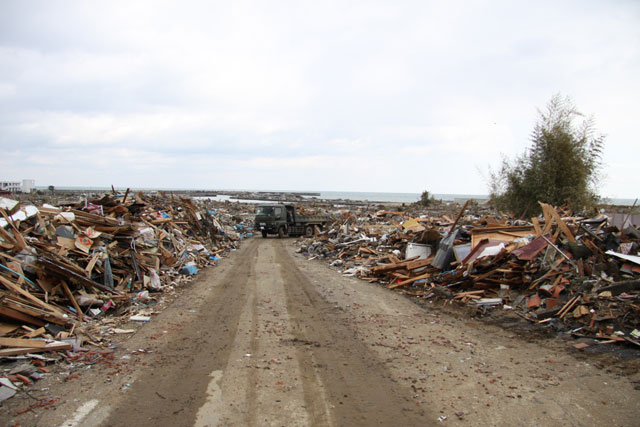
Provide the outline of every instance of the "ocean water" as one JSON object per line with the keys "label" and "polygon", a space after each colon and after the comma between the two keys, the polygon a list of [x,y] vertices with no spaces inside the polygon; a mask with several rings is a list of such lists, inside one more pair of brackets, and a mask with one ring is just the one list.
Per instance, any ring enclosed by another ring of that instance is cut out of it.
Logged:
{"label": "ocean water", "polygon": [[[321,199],[334,199],[379,202],[414,203],[420,199],[420,193],[403,193],[381,192],[351,192],[329,191],[308,191],[308,193],[319,193]],[[446,201],[452,201],[456,199],[487,199],[488,195],[434,193],[432,194],[435,199]],[[622,206],[633,206],[635,199],[619,198],[606,198],[604,203]],[[111,187],[95,187],[91,188],[73,187],[62,187],[55,187],[62,190],[110,191]],[[220,191],[246,191],[257,192],[262,191],[283,192],[306,193],[302,191],[274,190],[226,190],[218,189],[211,192]],[[219,195],[217,200],[226,200],[226,196]],[[166,191],[179,190],[190,190],[188,189],[166,189]],[[46,187],[37,187],[35,188],[46,190]],[[139,190],[154,190],[152,189],[140,188]],[[126,189],[116,188],[123,191]]]}
{"label": "ocean water", "polygon": [[[320,198],[325,199],[363,200],[361,201],[382,202],[413,203],[418,201],[421,197],[421,193],[397,193],[375,192],[349,192],[327,191],[320,191]],[[434,198],[439,200],[450,201],[457,199],[488,199],[487,195],[452,194],[433,194]]]}
{"label": "ocean water", "polygon": [[[320,191],[320,198],[327,199],[337,199],[379,202],[392,202],[413,203],[419,201],[421,193],[396,193],[374,192],[349,192],[327,191]],[[485,200],[489,198],[489,195],[467,194],[432,193],[432,196],[437,200],[449,201],[473,199]],[[602,204],[609,204],[621,206],[632,206],[636,199],[616,198],[605,198]]]}

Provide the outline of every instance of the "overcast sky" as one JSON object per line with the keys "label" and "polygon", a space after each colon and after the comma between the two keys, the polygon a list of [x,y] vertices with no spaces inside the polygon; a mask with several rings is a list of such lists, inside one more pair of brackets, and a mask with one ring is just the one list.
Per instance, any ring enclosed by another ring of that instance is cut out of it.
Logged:
{"label": "overcast sky", "polygon": [[36,185],[241,189],[371,191],[486,194],[488,166],[498,167],[502,156],[513,157],[525,151],[538,113],[555,93],[570,96],[581,112],[594,116],[597,129],[606,135],[602,196],[638,197],[640,94],[640,1],[633,1],[334,1],[1,1],[0,6],[0,180],[36,179]]}

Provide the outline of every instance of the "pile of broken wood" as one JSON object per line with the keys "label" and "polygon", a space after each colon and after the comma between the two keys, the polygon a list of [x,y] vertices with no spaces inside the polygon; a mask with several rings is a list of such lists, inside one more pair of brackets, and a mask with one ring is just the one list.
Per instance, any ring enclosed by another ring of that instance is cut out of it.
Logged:
{"label": "pile of broken wood", "polygon": [[235,248],[238,237],[229,224],[221,224],[221,216],[209,209],[203,209],[190,199],[160,193],[152,196],[139,193],[132,195],[128,190],[124,194],[115,192],[92,200],[86,199],[53,206],[45,204],[39,207],[5,198],[0,201],[0,357],[48,351],[78,350],[84,342],[99,345],[100,337],[90,335],[87,325],[111,315],[126,319],[135,318],[137,307],[154,295],[171,290],[185,282],[202,267],[214,263],[224,252]]}
{"label": "pile of broken wood", "polygon": [[[634,226],[628,226],[621,230],[609,225],[606,216],[591,218],[573,216],[570,212],[541,203],[543,214],[528,221],[509,221],[503,216],[465,215],[466,205],[455,220],[453,215],[411,217],[405,212],[380,211],[374,214],[345,212],[334,228],[310,243],[304,241],[300,250],[310,257],[326,257],[345,274],[381,284],[405,294],[427,299],[444,299],[473,307],[475,312],[482,312],[495,307],[510,310],[531,322],[553,325],[559,330],[571,331],[575,336],[591,337],[604,342],[628,342],[640,345],[638,338],[640,326],[640,258],[638,254],[640,234]],[[422,255],[407,256],[410,245],[423,247]]]}

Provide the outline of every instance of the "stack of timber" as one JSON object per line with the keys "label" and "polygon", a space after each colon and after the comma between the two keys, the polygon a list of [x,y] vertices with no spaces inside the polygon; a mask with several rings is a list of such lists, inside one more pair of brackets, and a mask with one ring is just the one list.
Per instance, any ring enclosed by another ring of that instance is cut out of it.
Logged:
{"label": "stack of timber", "polygon": [[160,193],[152,195],[114,192],[92,199],[84,199],[55,206],[45,204],[40,206],[5,198],[0,199],[0,358],[25,354],[86,351],[85,345],[104,347],[95,324],[110,318],[138,320],[145,302],[190,280],[198,269],[214,263],[231,250],[236,248],[240,239],[247,236],[246,230],[229,209],[204,207],[190,199]]}

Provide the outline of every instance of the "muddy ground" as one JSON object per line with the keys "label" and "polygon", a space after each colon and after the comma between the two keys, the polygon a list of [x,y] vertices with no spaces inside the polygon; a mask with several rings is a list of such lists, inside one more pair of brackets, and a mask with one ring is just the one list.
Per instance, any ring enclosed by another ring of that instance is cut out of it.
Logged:
{"label": "muddy ground", "polygon": [[[121,326],[138,328],[136,333],[90,363],[59,364],[53,372],[30,388],[31,397],[22,393],[0,405],[2,425],[41,426],[404,426],[424,425],[621,426],[638,425],[640,389],[636,361],[577,352],[563,339],[538,333],[521,323],[502,318],[475,320],[449,307],[425,302],[421,304],[373,284],[342,276],[319,261],[308,261],[296,253],[291,239],[251,239],[221,264],[203,272],[147,324]],[[44,398],[44,408],[31,407]]]}

